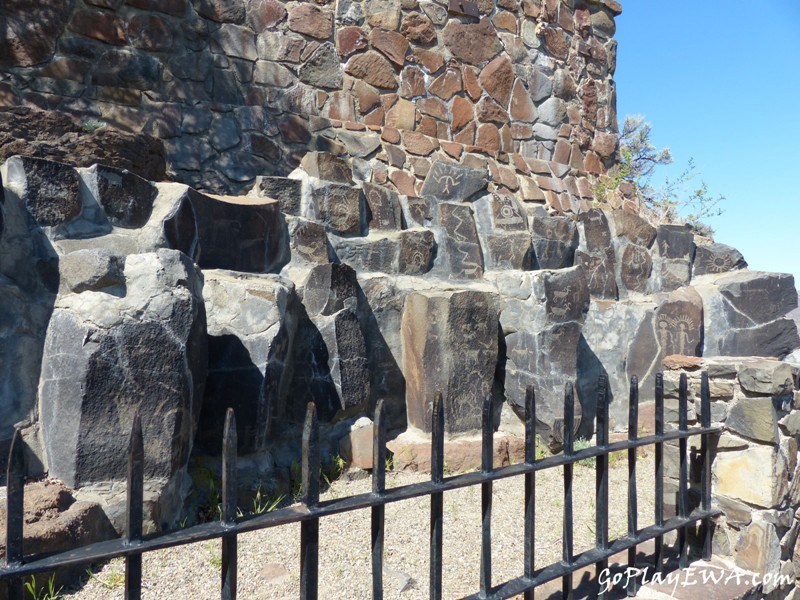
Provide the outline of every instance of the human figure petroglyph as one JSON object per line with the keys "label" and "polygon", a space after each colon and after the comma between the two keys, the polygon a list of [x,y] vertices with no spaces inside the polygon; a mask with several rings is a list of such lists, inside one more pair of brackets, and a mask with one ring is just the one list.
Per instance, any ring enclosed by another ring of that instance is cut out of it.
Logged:
{"label": "human figure petroglyph", "polygon": [[659,319],[658,324],[658,330],[657,334],[661,348],[664,350],[671,346],[672,336],[671,332],[669,331],[670,323],[665,319]]}
{"label": "human figure petroglyph", "polygon": [[450,188],[451,185],[455,187],[460,184],[463,174],[459,174],[455,175],[446,175],[434,176],[434,181],[439,184],[444,184],[440,192],[441,193],[446,194],[450,194],[453,192]]}

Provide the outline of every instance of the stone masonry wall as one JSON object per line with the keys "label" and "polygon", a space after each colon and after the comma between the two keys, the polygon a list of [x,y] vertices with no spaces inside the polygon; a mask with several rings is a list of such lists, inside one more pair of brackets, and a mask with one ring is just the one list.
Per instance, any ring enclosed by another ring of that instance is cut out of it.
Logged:
{"label": "stone masonry wall", "polygon": [[[738,568],[765,576],[786,575],[800,582],[800,476],[797,459],[800,436],[800,394],[798,387],[800,364],[761,358],[711,358],[669,357],[665,362],[665,415],[672,428],[677,426],[678,384],[681,372],[687,374],[689,386],[689,424],[697,426],[699,419],[700,377],[703,370],[709,373],[712,425],[722,425],[724,431],[713,442],[712,488],[714,505],[723,511],[723,516],[716,520],[713,538],[713,555],[730,557]],[[665,454],[666,502],[674,510],[679,469],[677,444],[669,444]],[[692,459],[700,444],[692,440],[689,460],[692,491],[699,490],[700,463]],[[763,597],[787,598],[794,586],[785,586],[781,589],[764,579]],[[690,509],[698,505],[699,496],[690,494]]]}
{"label": "stone masonry wall", "polygon": [[309,149],[329,150],[339,131],[375,131],[392,150],[374,146],[363,157],[375,167],[370,179],[408,194],[428,172],[432,154],[471,164],[488,161],[496,187],[526,200],[547,201],[558,210],[576,210],[592,198],[586,175],[599,175],[613,163],[616,147],[614,16],[622,10],[616,0],[480,0],[476,2],[451,0],[320,0],[313,2],[266,0],[74,0],[68,3],[45,0],[36,3],[12,2],[0,9],[5,35],[0,37],[0,106],[33,105],[74,114],[87,121],[101,121],[126,130],[148,133],[165,140],[171,177],[198,188],[222,193],[248,188],[256,175],[288,174]]}

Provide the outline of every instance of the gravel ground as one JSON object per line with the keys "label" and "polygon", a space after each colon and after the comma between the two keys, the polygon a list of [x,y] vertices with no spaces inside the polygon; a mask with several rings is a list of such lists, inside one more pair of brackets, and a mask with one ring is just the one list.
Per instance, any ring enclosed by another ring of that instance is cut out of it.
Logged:
{"label": "gravel ground", "polygon": [[[320,525],[320,599],[365,599],[371,597],[370,526],[369,509],[323,518]],[[384,584],[387,598],[418,599],[428,598],[428,525],[430,501],[425,497],[386,506]],[[238,595],[245,599],[296,599],[299,595],[299,524],[245,534],[239,537]],[[216,540],[144,554],[143,597],[150,600],[169,598],[204,599],[219,598],[220,572],[220,542]],[[444,494],[444,598],[457,598],[477,591],[479,586],[480,527],[480,488],[473,487]],[[494,484],[492,523],[493,581],[497,583],[523,574],[523,477],[504,479]],[[560,561],[563,506],[563,481],[561,468],[537,473],[536,567]],[[595,468],[576,465],[574,482],[575,550],[576,554],[594,545]],[[63,594],[67,597],[84,600],[123,598],[124,563],[117,559],[98,569],[80,590]],[[612,540],[627,530],[627,459],[623,456],[612,462],[609,479],[610,497],[609,535]],[[652,451],[638,460],[639,527],[653,524],[653,472]],[[348,481],[344,478],[334,482],[321,499],[335,498],[370,491],[370,479]],[[387,475],[387,488],[427,480],[427,474],[390,471]]]}

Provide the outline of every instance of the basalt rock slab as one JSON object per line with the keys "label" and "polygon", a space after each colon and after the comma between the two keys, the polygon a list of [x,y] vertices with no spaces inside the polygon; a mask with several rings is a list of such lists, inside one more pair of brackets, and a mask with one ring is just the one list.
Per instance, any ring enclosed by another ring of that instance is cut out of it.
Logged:
{"label": "basalt rock slab", "polygon": [[302,184],[302,180],[273,176],[257,177],[256,183],[251,191],[248,195],[270,198],[280,201],[280,209],[284,214],[299,216],[301,210]]}
{"label": "basalt rock slab", "polygon": [[[162,250],[155,253],[128,256],[125,265],[126,295],[121,297],[102,292],[89,291],[60,295],[49,323],[44,348],[39,404],[40,423],[49,473],[74,488],[101,481],[125,480],[127,470],[127,442],[134,414],[140,412],[145,438],[145,479],[158,481],[160,490],[171,490],[167,496],[179,495],[200,414],[207,366],[206,320],[201,288],[203,282],[194,264],[178,251]],[[180,498],[161,498],[164,508],[180,506]],[[170,523],[177,514],[162,514],[162,522]]]}
{"label": "basalt rock slab", "polygon": [[569,217],[551,217],[544,214],[533,216],[531,224],[533,250],[538,268],[545,269],[559,269],[573,266],[575,253],[579,242],[578,232],[575,224]]}
{"label": "basalt rock slab", "polygon": [[616,300],[618,293],[615,274],[616,268],[616,260],[609,223],[605,213],[597,208],[578,214],[580,241],[579,248],[575,255],[575,264],[581,265],[585,270],[590,293],[596,297]]}
{"label": "basalt rock slab", "polygon": [[494,269],[530,270],[531,266],[531,237],[527,231],[500,234],[489,234],[484,241],[487,249],[487,268]]}
{"label": "basalt rock slab", "polygon": [[402,228],[402,212],[399,198],[397,194],[385,187],[366,182],[362,187],[367,204],[368,211],[367,222],[370,229],[391,230],[397,230]]}
{"label": "basalt rock slab", "polygon": [[301,162],[302,168],[311,176],[323,180],[348,184],[352,182],[353,172],[349,164],[343,159],[327,152],[309,152],[303,158]]}
{"label": "basalt rock slab", "polygon": [[308,314],[313,315],[330,316],[345,308],[355,308],[357,300],[358,283],[355,271],[347,265],[336,263],[315,266],[311,271],[303,287],[302,302]]}
{"label": "basalt rock slab", "polygon": [[317,316],[312,319],[302,316],[298,324],[297,339],[294,351],[294,364],[302,364],[304,368],[295,370],[292,383],[291,402],[286,408],[286,418],[301,422],[307,402],[315,402],[320,419],[324,421],[332,420],[339,411],[356,411],[367,408],[370,395],[370,376],[364,336],[354,308],[345,308],[330,316]]}
{"label": "basalt rock slab", "polygon": [[484,170],[474,169],[453,163],[437,160],[432,164],[423,184],[421,195],[425,197],[435,198],[439,200],[465,201],[487,187],[488,181],[488,172]]}
{"label": "basalt rock slab", "polygon": [[516,199],[507,195],[493,194],[491,206],[492,216],[492,223],[495,229],[503,231],[528,231],[527,219],[524,211]]}
{"label": "basalt rock slab", "polygon": [[[575,381],[578,370],[578,356],[582,325],[590,303],[590,296],[585,272],[581,266],[568,269],[536,272],[524,275],[526,295],[513,299],[507,298],[501,312],[500,321],[505,343],[504,386],[506,399],[519,416],[524,414],[525,392],[527,385],[534,385],[537,396],[537,432],[555,449],[563,440],[563,391],[566,383]],[[576,405],[576,425],[580,423],[581,406]]]}
{"label": "basalt rock slab", "polygon": [[291,355],[297,319],[294,308],[296,301],[293,283],[276,275],[245,274],[229,271],[205,270],[203,295],[207,311],[209,354],[208,374],[196,442],[208,453],[216,454],[220,452],[226,409],[231,406],[236,411],[238,448],[241,455],[265,448],[273,419],[283,414],[291,379]]}
{"label": "basalt rock slab", "polygon": [[39,227],[51,227],[68,223],[80,215],[82,208],[80,181],[77,171],[71,166],[61,163],[42,159],[20,156],[14,156],[7,161],[7,184],[16,188],[28,212]]}
{"label": "basalt rock slab", "polygon": [[331,242],[337,257],[341,262],[352,267],[359,272],[373,272],[394,273],[398,271],[399,244],[396,237],[390,237],[377,234],[373,234],[368,237],[344,238],[331,236]]}
{"label": "basalt rock slab", "polygon": [[342,184],[326,183],[328,184],[316,184],[311,191],[311,205],[308,212],[308,217],[325,225],[327,230],[339,235],[360,234],[362,230],[362,194],[359,188]]}
{"label": "basalt rock slab", "polygon": [[771,356],[781,358],[800,346],[800,339],[795,322],[786,315],[797,307],[797,294],[794,288],[794,278],[788,274],[756,272],[736,272],[718,276],[710,284],[698,286],[704,301],[705,327],[704,356]]}
{"label": "basalt rock slab", "polygon": [[324,226],[318,223],[298,217],[287,217],[288,224],[292,262],[299,260],[315,264],[331,262],[328,239]]}
{"label": "basalt rock slab", "polygon": [[716,274],[743,269],[748,266],[741,253],[733,247],[718,243],[702,245],[697,245],[693,266],[693,275],[698,276],[710,274]]}
{"label": "basalt rock slab", "polygon": [[653,265],[652,256],[645,247],[637,244],[629,243],[623,249],[620,268],[620,277],[623,284],[628,291],[644,293],[647,289]]}
{"label": "basalt rock slab", "polygon": [[420,275],[428,272],[432,267],[436,255],[437,245],[433,232],[429,230],[412,229],[401,232],[399,242],[398,269],[400,273],[411,275]]}
{"label": "basalt rock slab", "polygon": [[687,226],[679,225],[660,225],[657,230],[657,236],[656,240],[659,253],[662,258],[677,259],[691,259],[694,249],[694,236],[691,230]]}
{"label": "basalt rock slab", "polygon": [[201,194],[189,188],[188,192],[196,217],[199,248],[198,265],[202,268],[235,270],[255,273],[278,272],[289,261],[289,249],[285,222],[281,216],[279,203],[269,199],[240,196],[214,196]]}
{"label": "basalt rock slab", "polygon": [[98,200],[112,226],[130,229],[141,228],[147,223],[152,213],[154,201],[158,193],[157,187],[150,182],[126,170],[98,165],[94,165],[82,174],[83,181],[91,191],[92,195]]}
{"label": "basalt rock slab", "polygon": [[442,392],[444,403],[445,429],[449,434],[480,429],[483,400],[492,392],[498,355],[497,310],[490,295],[476,291],[442,292],[412,292],[406,298],[402,321],[403,371],[406,381],[406,401],[409,424],[423,431],[431,432],[431,419],[432,401],[437,390]]}
{"label": "basalt rock slab", "polygon": [[613,212],[615,225],[616,235],[627,238],[630,242],[644,247],[650,249],[657,235],[657,229],[640,216],[630,211],[619,209]]}
{"label": "basalt rock slab", "polygon": [[703,301],[695,289],[690,287],[686,287],[673,292],[652,312],[647,314],[641,323],[628,352],[627,369],[628,378],[634,375],[638,377],[642,389],[652,389],[655,374],[661,370],[661,362],[664,357],[675,354],[693,356],[701,356],[703,335]]}
{"label": "basalt rock slab", "polygon": [[471,207],[465,204],[443,203],[439,207],[439,223],[446,235],[446,248],[448,259],[450,276],[457,279],[475,279],[483,276],[484,263],[483,256]]}

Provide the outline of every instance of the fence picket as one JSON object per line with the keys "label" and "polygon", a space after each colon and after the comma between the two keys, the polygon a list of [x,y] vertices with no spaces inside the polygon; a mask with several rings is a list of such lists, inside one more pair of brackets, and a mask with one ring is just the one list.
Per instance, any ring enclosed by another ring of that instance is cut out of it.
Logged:
{"label": "fence picket", "polygon": [[[524,557],[524,577],[531,580],[534,576],[535,564],[535,470],[525,474],[524,488],[525,506]],[[535,391],[533,385],[528,385],[526,389],[525,402],[525,463],[532,466],[536,460],[536,420]],[[524,592],[524,600],[534,600],[534,589],[529,589]]]}
{"label": "fence picket", "polygon": [[[493,485],[491,481],[481,483],[481,510],[482,516],[480,574],[480,586],[481,592],[484,596],[488,594],[492,586],[491,541],[491,527],[492,495]],[[493,401],[491,393],[484,399],[482,414],[482,454],[481,469],[484,474],[493,471],[493,438],[494,424]]]}
{"label": "fence picket", "polygon": [[[308,509],[315,508],[319,502],[320,458],[319,439],[319,429],[316,408],[313,402],[308,403],[302,438],[302,500]],[[301,600],[316,600],[318,595],[319,535],[319,518],[301,521],[301,563],[300,594]]]}
{"label": "fence picket", "polygon": [[[679,480],[678,517],[686,517],[688,513],[688,464],[687,439],[682,437],[679,441]],[[688,386],[686,373],[681,373],[679,385],[679,431],[685,432],[688,428]],[[688,527],[681,527],[678,532],[679,560],[679,568],[686,568],[688,564]]]}
{"label": "fence picket", "polygon": [[[372,566],[372,595],[374,600],[383,600],[383,567],[384,539],[385,505],[381,504],[371,508],[371,544]],[[376,495],[383,495],[385,487],[386,453],[384,410],[384,402],[382,398],[377,404],[373,422],[373,459],[372,482],[372,493]]]}
{"label": "fence picket", "polygon": [[[224,427],[222,461],[222,523],[227,526],[235,523],[237,510],[237,445],[238,445],[235,416],[232,408],[228,408]],[[221,600],[236,600],[237,591],[238,554],[237,536],[234,532],[222,536],[221,575]]]}
{"label": "fence picket", "polygon": [[[6,494],[7,502],[6,539],[6,563],[9,568],[17,567],[23,564],[24,554],[23,550],[24,500],[24,449],[20,430],[16,429],[13,436],[9,454],[7,470],[7,489]],[[7,585],[7,597],[11,600],[23,599],[22,581],[17,580],[8,580]]]}
{"label": "fence picket", "polygon": [[[572,565],[573,561],[573,495],[572,491],[573,481],[573,462],[568,462],[563,468],[564,501],[562,541],[562,561],[567,565]],[[563,426],[564,455],[568,457],[574,454],[574,395],[572,383],[568,383],[565,387],[564,399]],[[562,575],[562,597],[566,600],[571,600],[573,596],[573,583],[572,572]]]}
{"label": "fence picket", "polygon": [[[443,492],[437,491],[431,493],[430,540],[430,600],[441,600],[442,596],[443,542]],[[434,484],[443,482],[444,460],[444,430],[445,426],[443,400],[441,392],[437,391],[434,397],[432,416],[431,477]]]}
{"label": "fence picket", "polygon": [[[143,434],[140,414],[137,410],[133,420],[128,447],[127,502],[126,540],[131,545],[138,545],[142,539],[144,459]],[[141,599],[142,581],[142,553],[126,557],[125,563],[125,600],[137,600]]]}
{"label": "fence picket", "polygon": [[[655,479],[654,518],[656,526],[663,526],[664,520],[663,462],[663,441],[657,441],[655,445]],[[664,435],[664,406],[663,377],[662,373],[657,373],[655,380],[655,426],[657,439]],[[664,560],[663,547],[663,536],[658,535],[654,540],[655,547],[654,554],[654,573],[662,573]]]}
{"label": "fence picket", "polygon": [[[597,457],[595,462],[596,472],[596,511],[595,520],[596,548],[603,550],[608,549],[608,493],[609,459],[608,453],[604,452]],[[607,448],[609,433],[609,414],[607,390],[608,385],[606,375],[604,372],[598,380],[596,418],[597,425],[596,436],[596,445],[601,448]],[[608,559],[604,558],[596,563],[595,570],[599,582],[601,572],[608,568]],[[598,597],[603,597],[598,588]]]}
{"label": "fence picket", "polygon": [[[632,538],[636,537],[638,533],[638,500],[636,474],[637,460],[637,448],[628,448],[628,536]],[[628,441],[635,441],[638,437],[638,407],[639,399],[638,378],[634,375],[630,379],[629,398],[628,431]],[[634,576],[628,579],[627,595],[632,597],[636,595],[638,588],[638,581]],[[633,570],[636,566],[637,546],[628,549],[628,567]]]}
{"label": "fence picket", "polygon": [[[494,408],[490,397],[482,406],[482,440],[481,471],[444,478],[444,445],[445,417],[442,393],[437,392],[433,400],[431,447],[431,481],[385,489],[386,450],[384,404],[379,401],[374,415],[372,492],[320,502],[320,438],[315,404],[308,405],[303,431],[302,507],[293,506],[243,519],[236,519],[236,423],[232,409],[227,412],[223,445],[222,520],[150,536],[142,536],[144,452],[141,419],[136,415],[131,431],[128,459],[128,525],[125,537],[46,556],[23,556],[24,463],[22,440],[17,430],[11,448],[7,473],[8,485],[7,565],[0,568],[0,585],[6,585],[11,599],[22,598],[22,576],[119,557],[126,558],[126,600],[141,597],[141,560],[143,553],[211,539],[222,539],[222,599],[236,599],[238,534],[291,523],[301,523],[300,599],[315,600],[318,596],[319,545],[319,520],[323,517],[366,508],[371,508],[373,597],[382,600],[385,504],[426,496],[430,497],[430,598],[441,599],[443,592],[443,495],[446,491],[481,485],[482,528],[480,590],[467,598],[506,598],[519,594],[531,600],[538,586],[561,577],[563,598],[573,598],[573,573],[592,565],[604,569],[610,556],[627,550],[629,566],[635,566],[637,546],[648,540],[655,539],[655,570],[660,573],[664,564],[663,535],[674,530],[679,533],[681,560],[688,559],[688,527],[700,523],[703,529],[703,556],[711,556],[711,519],[721,512],[711,508],[710,436],[720,433],[721,427],[712,427],[708,376],[704,373],[701,386],[700,426],[688,427],[687,380],[683,375],[679,391],[679,429],[664,433],[664,377],[657,373],[655,387],[656,435],[640,437],[638,431],[638,379],[631,378],[627,440],[609,443],[608,382],[604,377],[598,381],[596,446],[575,451],[574,385],[564,386],[564,454],[540,459],[536,458],[536,412],[534,387],[528,385],[525,396],[525,463],[495,468],[493,461]],[[492,486],[495,480],[522,475],[525,482],[524,575],[493,586],[491,555]],[[564,468],[562,560],[537,569],[535,563],[535,495],[536,471],[560,467]],[[596,546],[590,550],[574,554],[573,466],[576,461],[596,457]],[[628,452],[628,534],[611,542],[608,538],[608,456],[614,451]],[[637,520],[636,451],[649,444],[656,448],[655,524],[639,530]],[[681,448],[681,476],[677,516],[664,521],[663,444],[677,439]],[[700,507],[688,512],[688,438],[700,436],[703,465]],[[627,591],[634,594],[637,584],[633,580]]]}
{"label": "fence picket", "polygon": [[[711,434],[705,432],[701,437],[702,474],[701,487],[701,509],[708,512],[711,508],[711,475],[712,459],[710,438]],[[701,377],[701,428],[711,428],[710,384],[707,372],[702,372]],[[703,542],[702,557],[706,560],[711,559],[712,547],[713,524],[711,518],[706,518],[702,523],[702,538]]]}

